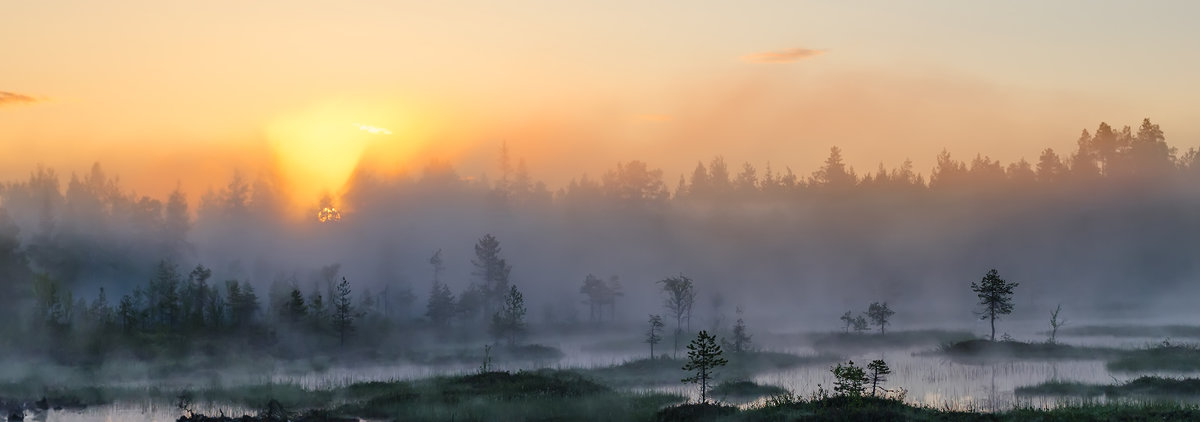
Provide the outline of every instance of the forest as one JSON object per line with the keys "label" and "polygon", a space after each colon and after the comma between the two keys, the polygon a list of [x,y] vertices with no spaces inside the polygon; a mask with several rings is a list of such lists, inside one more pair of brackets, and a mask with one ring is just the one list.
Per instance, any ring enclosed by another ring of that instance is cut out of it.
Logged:
{"label": "forest", "polygon": [[[223,185],[198,194],[177,190],[165,198],[141,197],[96,163],[88,172],[64,174],[39,165],[27,179],[0,183],[0,318],[0,355],[8,363],[0,396],[45,396],[51,389],[80,401],[79,386],[140,379],[179,379],[190,387],[200,377],[221,385],[238,384],[232,373],[268,362],[274,376],[401,363],[417,368],[450,365],[453,370],[529,378],[488,379],[486,383],[558,382],[595,391],[561,393],[605,402],[641,402],[629,415],[652,412],[678,398],[610,389],[628,383],[633,372],[677,383],[688,349],[719,363],[720,348],[730,355],[727,372],[751,377],[773,368],[814,367],[844,380],[865,380],[864,365],[845,364],[846,351],[884,345],[941,345],[945,355],[997,352],[960,333],[980,330],[976,294],[1002,278],[1019,282],[1013,302],[994,295],[989,343],[1010,345],[1003,353],[1068,353],[1061,348],[1024,350],[1007,332],[1037,333],[1049,311],[1056,337],[1063,307],[1074,320],[1194,314],[1196,251],[1200,246],[1200,150],[1171,147],[1161,127],[1145,118],[1140,125],[1083,130],[1073,151],[1042,150],[1034,160],[1002,163],[980,154],[963,159],[943,149],[927,175],[907,160],[894,168],[853,169],[835,146],[820,167],[804,173],[780,163],[727,163],[719,154],[676,178],[639,159],[623,162],[599,175],[582,175],[560,188],[536,181],[526,163],[501,144],[494,175],[465,176],[443,161],[395,178],[359,171],[342,192],[314,203],[303,220],[286,218],[288,204],[268,172],[253,178],[238,171]],[[271,390],[270,402],[292,409],[333,408],[345,415],[440,419],[446,414],[407,414],[339,402],[356,384],[309,387],[288,402],[282,390]],[[851,385],[827,391],[818,385],[812,401],[773,395],[776,406],[810,406],[847,397],[873,396],[883,387]],[[449,393],[460,380],[440,378],[401,385],[415,397]],[[811,356],[771,352],[800,333],[816,333]],[[618,349],[632,361],[607,369],[601,356],[581,364],[572,355]],[[1138,361],[1132,352],[1097,348],[1069,351],[1093,357]],[[192,416],[194,398],[165,387],[159,394]],[[697,371],[701,404],[708,402],[709,366],[686,365]],[[587,377],[577,380],[569,373],[504,371],[581,366]],[[137,395],[123,386],[91,398],[100,403]],[[886,401],[868,405],[878,411],[922,412]],[[889,368],[870,360],[877,385]],[[697,408],[733,418],[731,410]],[[971,284],[993,267],[980,288]]]}

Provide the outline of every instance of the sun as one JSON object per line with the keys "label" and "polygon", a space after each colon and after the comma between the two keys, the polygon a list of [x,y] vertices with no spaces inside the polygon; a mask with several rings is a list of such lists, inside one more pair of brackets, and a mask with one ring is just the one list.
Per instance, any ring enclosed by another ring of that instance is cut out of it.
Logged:
{"label": "sun", "polygon": [[332,195],[335,202],[362,159],[365,152],[374,145],[385,145],[405,142],[404,135],[400,130],[403,126],[394,108],[349,105],[342,103],[331,103],[288,114],[274,120],[266,127],[266,136],[274,156],[276,170],[281,177],[287,194],[294,205],[300,207],[311,206],[323,195]]}

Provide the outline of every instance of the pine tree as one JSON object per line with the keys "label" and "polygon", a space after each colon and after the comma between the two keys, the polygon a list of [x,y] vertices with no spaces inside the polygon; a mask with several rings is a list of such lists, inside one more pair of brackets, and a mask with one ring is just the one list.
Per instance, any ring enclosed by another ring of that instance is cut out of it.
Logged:
{"label": "pine tree", "polygon": [[713,375],[713,370],[718,367],[726,365],[728,361],[722,357],[723,352],[717,343],[715,337],[703,330],[698,333],[698,337],[687,346],[689,361],[683,366],[681,370],[692,372],[693,375],[682,379],[681,382],[698,384],[701,396],[701,403],[707,403],[707,394]]}
{"label": "pine tree", "polygon": [[879,326],[881,334],[885,334],[885,328],[889,323],[889,319],[895,312],[889,309],[887,303],[874,302],[869,305],[867,315],[873,325]]}
{"label": "pine tree", "polygon": [[831,370],[835,378],[834,386],[834,390],[839,396],[848,397],[861,397],[865,389],[865,384],[868,380],[863,369],[854,365],[853,361],[849,361],[846,365],[838,364]]}
{"label": "pine tree", "polygon": [[447,325],[456,312],[454,299],[454,296],[445,284],[435,281],[434,283],[427,303],[425,316],[436,326],[443,326]]}
{"label": "pine tree", "polygon": [[504,307],[493,315],[491,329],[493,336],[497,338],[506,338],[509,345],[514,345],[518,337],[524,334],[526,327],[524,320],[526,312],[523,296],[515,285],[511,285],[508,293],[504,298]]}
{"label": "pine tree", "polygon": [[1012,300],[1013,290],[1020,283],[1009,283],[999,277],[997,270],[991,269],[979,283],[971,282],[971,290],[976,292],[979,298],[978,304],[982,306],[982,310],[979,312],[981,320],[990,320],[991,328],[991,340],[995,342],[995,321],[1002,315],[1010,314],[1013,308]]}
{"label": "pine tree", "polygon": [[873,396],[877,394],[877,391],[881,390],[880,384],[886,381],[886,375],[890,374],[891,371],[887,364],[882,360],[875,360],[868,364],[867,369],[871,371],[870,380],[872,385],[871,389],[871,393]]}
{"label": "pine tree", "polygon": [[293,287],[289,294],[289,300],[285,302],[282,311],[282,315],[286,321],[291,324],[296,325],[303,321],[307,315],[307,307],[303,295],[298,288]]}
{"label": "pine tree", "polygon": [[354,322],[355,317],[352,302],[351,289],[348,280],[342,276],[342,281],[337,286],[333,304],[334,308],[332,326],[339,339],[339,344],[344,346],[346,341],[347,337],[355,331]]}
{"label": "pine tree", "polygon": [[483,303],[485,314],[491,314],[494,310],[503,305],[505,293],[508,289],[511,267],[502,256],[502,249],[498,240],[492,234],[488,234],[479,240],[475,247],[476,258],[471,262],[476,268],[473,274],[480,278],[482,282]]}

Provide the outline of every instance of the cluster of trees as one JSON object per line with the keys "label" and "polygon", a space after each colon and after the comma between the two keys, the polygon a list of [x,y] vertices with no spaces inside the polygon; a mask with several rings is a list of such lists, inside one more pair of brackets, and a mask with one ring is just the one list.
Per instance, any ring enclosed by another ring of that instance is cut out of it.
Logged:
{"label": "cluster of trees", "polygon": [[875,396],[890,391],[882,387],[882,383],[886,381],[887,375],[891,374],[891,370],[885,361],[877,359],[869,363],[865,369],[855,365],[853,361],[849,361],[844,365],[840,363],[830,369],[834,376],[834,391],[837,396],[855,398],[862,397],[868,394]]}
{"label": "cluster of trees", "polygon": [[374,300],[368,292],[356,305],[349,282],[345,277],[325,295],[315,288],[307,300],[297,286],[292,286],[285,297],[275,294],[270,297],[271,309],[265,307],[253,285],[245,281],[227,280],[222,283],[210,283],[212,271],[200,264],[185,275],[172,263],[162,260],[155,268],[153,277],[115,302],[110,302],[104,287],[90,303],[63,288],[62,283],[43,272],[35,275],[32,287],[34,294],[30,333],[57,358],[67,360],[100,358],[119,347],[128,347],[144,357],[151,357],[160,352],[157,348],[166,347],[179,354],[186,353],[197,341],[246,340],[256,347],[273,345],[281,330],[296,334],[335,338],[339,345],[345,345],[361,320],[375,316]]}
{"label": "cluster of trees", "polygon": [[852,329],[857,333],[865,332],[868,328],[868,324],[878,326],[881,335],[886,333],[886,326],[890,324],[890,318],[896,313],[888,307],[887,302],[873,302],[868,306],[868,310],[855,316],[852,311],[848,311],[839,318],[845,325],[844,331],[848,332]]}
{"label": "cluster of trees", "polygon": [[527,331],[526,315],[527,311],[523,294],[509,279],[512,267],[503,256],[500,240],[488,233],[474,247],[475,257],[471,262],[474,268],[473,274],[480,280],[470,285],[456,297],[441,279],[441,275],[445,268],[441,250],[436,251],[429,260],[433,274],[432,286],[426,305],[425,317],[436,326],[445,328],[455,321],[467,326],[478,322],[481,316],[487,316],[488,330],[494,338],[506,340],[510,345],[515,344]]}
{"label": "cluster of trees", "polygon": [[615,306],[616,298],[624,295],[619,277],[615,275],[609,277],[607,282],[589,273],[585,278],[579,292],[587,297],[585,301],[589,309],[589,320],[593,322],[603,321],[604,308],[607,306],[609,310],[609,317],[610,321],[615,319]]}

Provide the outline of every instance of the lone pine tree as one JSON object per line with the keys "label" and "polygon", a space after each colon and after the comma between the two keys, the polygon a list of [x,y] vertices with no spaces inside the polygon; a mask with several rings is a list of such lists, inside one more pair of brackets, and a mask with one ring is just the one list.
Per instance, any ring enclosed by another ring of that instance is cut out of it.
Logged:
{"label": "lone pine tree", "polygon": [[978,304],[983,308],[979,312],[981,320],[989,320],[991,327],[991,341],[995,342],[995,321],[1002,315],[1011,314],[1013,307],[1012,300],[1013,290],[1020,283],[1010,283],[999,277],[997,270],[991,269],[979,283],[971,282],[971,290],[977,293],[979,300]]}
{"label": "lone pine tree", "polygon": [[692,376],[682,379],[681,382],[698,384],[701,395],[701,403],[707,403],[707,392],[713,376],[713,370],[718,367],[726,365],[728,361],[722,357],[723,352],[717,343],[715,337],[703,330],[698,333],[698,337],[687,346],[689,360],[681,369],[694,373]]}

